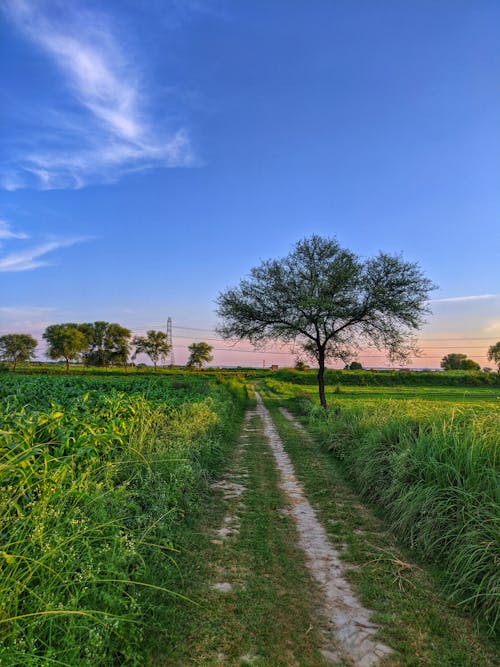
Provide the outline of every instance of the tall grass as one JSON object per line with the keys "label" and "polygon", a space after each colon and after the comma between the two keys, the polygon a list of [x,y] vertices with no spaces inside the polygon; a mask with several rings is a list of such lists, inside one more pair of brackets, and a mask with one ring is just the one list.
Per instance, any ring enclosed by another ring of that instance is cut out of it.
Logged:
{"label": "tall grass", "polygon": [[177,591],[169,589],[169,577],[176,566],[172,532],[196,504],[201,483],[220,454],[221,442],[237,422],[238,398],[226,385],[197,381],[180,389],[158,382],[133,388],[100,381],[99,388],[91,388],[87,379],[37,378],[16,378],[15,385],[4,385],[0,391],[0,410],[3,420],[0,442],[0,663],[7,666],[144,664],[145,639],[161,616],[161,609]]}
{"label": "tall grass", "polygon": [[310,416],[311,427],[325,447],[344,462],[345,469],[363,496],[383,508],[393,528],[406,543],[428,561],[439,563],[443,568],[452,600],[465,609],[485,620],[492,632],[497,631],[500,614],[500,528],[499,501],[500,485],[498,459],[499,428],[498,415],[466,408],[444,409],[437,406],[430,412],[428,403],[416,401],[401,402],[381,401],[371,405],[338,403],[326,411],[314,407]]}

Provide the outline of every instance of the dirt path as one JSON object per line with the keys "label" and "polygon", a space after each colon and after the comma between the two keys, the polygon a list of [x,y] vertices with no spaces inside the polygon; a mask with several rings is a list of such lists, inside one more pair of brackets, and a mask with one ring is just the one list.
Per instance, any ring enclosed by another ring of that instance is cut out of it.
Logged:
{"label": "dirt path", "polygon": [[[360,604],[343,574],[346,566],[338,551],[334,549],[297,479],[290,459],[284,448],[271,416],[260,397],[257,393],[257,412],[264,424],[264,431],[274,455],[281,479],[280,486],[286,494],[290,505],[290,512],[296,524],[300,545],[305,554],[307,567],[323,593],[323,600],[318,601],[325,646],[322,652],[325,657],[337,662],[339,658],[337,647],[341,649],[344,656],[360,667],[370,667],[377,664],[385,656],[391,653],[391,649],[374,638],[378,627],[370,621],[371,612]],[[288,413],[287,418],[293,419]]]}
{"label": "dirt path", "polygon": [[[157,666],[182,667],[192,665],[220,667],[240,667],[247,664],[256,667],[325,667],[332,662],[321,653],[322,639],[316,613],[316,602],[320,594],[306,567],[295,524],[290,514],[286,494],[279,488],[279,475],[272,452],[264,433],[264,424],[256,408],[247,410],[240,435],[227,457],[227,466],[222,478],[211,484],[197,528],[192,534],[192,542],[179,549],[186,557],[178,564],[183,576],[182,594],[199,604],[195,605],[178,602],[172,614],[175,626],[172,636],[178,636],[177,641],[168,640],[168,651],[151,663]],[[336,664],[340,667],[352,664],[341,659]]]}
{"label": "dirt path", "polygon": [[[474,631],[471,622],[448,607],[425,570],[407,559],[383,524],[347,486],[330,454],[322,450],[304,427],[270,393],[265,404],[258,394],[255,407],[247,409],[239,438],[227,447],[224,470],[207,492],[198,517],[178,552],[180,578],[177,591],[186,597],[169,602],[171,625],[165,629],[165,649],[150,662],[153,667],[240,667],[247,664],[256,667],[375,667],[380,664],[389,667],[492,667],[499,663]],[[197,603],[187,605],[186,598]]]}

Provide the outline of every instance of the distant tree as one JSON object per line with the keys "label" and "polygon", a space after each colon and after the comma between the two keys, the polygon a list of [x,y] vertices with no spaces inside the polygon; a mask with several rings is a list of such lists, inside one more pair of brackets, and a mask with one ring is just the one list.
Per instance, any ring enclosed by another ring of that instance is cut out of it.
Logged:
{"label": "distant tree", "polygon": [[34,351],[38,344],[37,340],[28,334],[7,334],[0,337],[0,358],[5,361],[9,362],[13,364],[13,370],[16,369],[17,363],[29,361],[34,355]]}
{"label": "distant tree", "polygon": [[444,357],[441,362],[441,367],[445,370],[480,370],[480,365],[474,361],[468,358],[467,355],[460,353],[450,353]]}
{"label": "distant tree", "polygon": [[345,365],[344,370],[363,370],[363,367],[361,363],[356,361],[354,361]]}
{"label": "distant tree", "polygon": [[48,326],[43,335],[48,345],[46,353],[49,359],[57,360],[63,358],[66,364],[66,370],[69,371],[69,363],[79,358],[84,353],[88,346],[88,338],[84,332],[80,329],[81,325],[73,323],[66,323],[64,324],[56,324]]}
{"label": "distant tree", "polygon": [[116,323],[111,323],[104,321],[97,321],[93,323],[87,323],[79,325],[79,329],[85,334],[88,340],[88,348],[83,356],[86,364],[90,366],[100,366],[104,367],[113,364],[124,364],[127,362],[129,353],[129,341],[131,337],[131,331]]}
{"label": "distant tree", "polygon": [[277,340],[300,343],[304,352],[318,362],[318,387],[321,406],[326,407],[324,374],[327,358],[336,358],[347,362],[361,344],[370,344],[379,349],[385,349],[391,359],[404,359],[416,348],[410,334],[423,324],[423,316],[427,311],[428,295],[433,286],[416,264],[405,262],[399,257],[381,253],[373,259],[362,260],[349,250],[343,248],[333,239],[312,236],[298,242],[286,257],[267,261],[252,269],[249,278],[240,281],[239,286],[227,290],[218,297],[218,314],[223,320],[217,331],[225,338],[247,339],[254,344]]}
{"label": "distant tree", "polygon": [[488,360],[493,362],[496,364],[498,373],[500,373],[500,341],[495,344],[489,347],[487,355]]}
{"label": "distant tree", "polygon": [[133,344],[136,348],[133,356],[134,360],[138,354],[143,353],[149,356],[154,365],[154,369],[156,370],[158,362],[169,354],[171,347],[167,339],[167,335],[165,332],[153,330],[148,330],[146,337],[135,337],[133,340]]}
{"label": "distant tree", "polygon": [[480,364],[476,362],[471,359],[467,358],[463,363],[462,366],[462,370],[466,370],[477,371],[481,370]]}
{"label": "distant tree", "polygon": [[308,363],[307,365],[306,362],[299,358],[298,360],[297,358],[294,368],[298,371],[305,371],[309,369]]}
{"label": "distant tree", "polygon": [[213,357],[211,354],[213,347],[207,343],[202,341],[203,342],[193,342],[188,348],[190,352],[190,356],[186,365],[190,368],[196,367],[197,368],[201,368],[204,362],[208,363],[212,361]]}

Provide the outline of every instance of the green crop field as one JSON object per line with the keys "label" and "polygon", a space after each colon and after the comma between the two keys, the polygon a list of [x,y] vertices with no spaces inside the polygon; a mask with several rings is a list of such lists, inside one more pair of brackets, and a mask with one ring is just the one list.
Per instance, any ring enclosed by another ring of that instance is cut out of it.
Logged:
{"label": "green crop field", "polygon": [[500,393],[497,387],[403,386],[356,386],[340,384],[327,386],[328,411],[319,408],[316,387],[266,379],[267,392],[285,402],[295,413],[303,416],[305,423],[322,445],[336,457],[360,494],[382,510],[392,529],[422,560],[440,566],[452,601],[484,621],[493,633],[497,629],[500,615],[500,584],[498,562],[500,551],[499,493]]}
{"label": "green crop field", "polygon": [[176,563],[172,535],[198,500],[200,486],[222,455],[225,445],[237,424],[243,397],[241,385],[202,378],[186,378],[29,376],[5,374],[0,377],[0,538],[0,664],[9,666],[57,664],[74,665],[143,664],[147,641],[161,626],[161,611],[177,592],[168,588]]}
{"label": "green crop field", "polygon": [[[207,528],[191,519],[206,510],[208,482],[222,470],[232,450],[247,400],[247,382],[261,388],[268,402],[287,406],[299,416],[318,444],[316,457],[323,448],[329,461],[335,459],[361,497],[379,509],[388,526],[421,564],[435,567],[454,606],[476,619],[485,631],[495,633],[499,620],[498,543],[498,492],[499,391],[497,386],[450,386],[407,384],[396,386],[375,375],[372,385],[337,380],[327,385],[328,411],[319,408],[313,372],[293,383],[294,374],[250,371],[244,376],[235,371],[201,373],[126,371],[45,374],[40,367],[34,373],[1,373],[0,382],[0,663],[7,666],[148,664],[165,649],[173,655],[185,655],[183,628],[199,613],[204,624],[208,617],[202,603],[208,586],[202,569],[205,556],[178,550],[180,544],[197,544]],[[265,444],[256,436],[255,450],[247,450],[251,466],[263,463],[255,458]],[[183,573],[198,580],[199,588],[192,593]],[[257,624],[261,623],[258,599],[252,612]],[[221,605],[217,613],[229,615],[230,601]]]}

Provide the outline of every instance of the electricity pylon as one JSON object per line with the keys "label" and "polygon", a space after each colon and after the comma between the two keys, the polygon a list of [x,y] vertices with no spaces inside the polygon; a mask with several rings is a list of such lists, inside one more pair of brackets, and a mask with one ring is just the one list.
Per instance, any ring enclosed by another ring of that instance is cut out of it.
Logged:
{"label": "electricity pylon", "polygon": [[167,324],[167,332],[166,330],[167,342],[170,347],[170,366],[173,367],[174,365],[174,351],[173,346],[172,325],[172,321],[171,317],[168,317]]}

